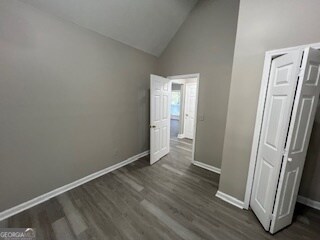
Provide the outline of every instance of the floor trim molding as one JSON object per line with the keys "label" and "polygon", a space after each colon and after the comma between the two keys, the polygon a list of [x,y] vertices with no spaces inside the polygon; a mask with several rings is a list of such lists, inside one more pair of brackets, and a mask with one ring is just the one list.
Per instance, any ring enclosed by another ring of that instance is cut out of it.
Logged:
{"label": "floor trim molding", "polygon": [[3,211],[4,212],[0,212],[0,221],[1,221],[21,212],[41,203],[72,189],[90,181],[101,176],[118,169],[139,159],[145,156],[149,155],[149,150],[146,151],[131,157],[121,162],[101,170],[96,172],[70,183],[44,194],[25,202],[11,208]]}
{"label": "floor trim molding", "polygon": [[216,195],[215,196],[223,200],[228,203],[233,205],[241,209],[244,209],[244,202],[239,200],[240,199],[238,199],[227,194],[220,191],[217,191]]}
{"label": "floor trim molding", "polygon": [[193,165],[203,168],[210,171],[214,172],[218,174],[221,174],[221,169],[215,167],[198,161],[193,161]]}
{"label": "floor trim molding", "polygon": [[315,209],[320,210],[320,202],[318,201],[313,200],[309,198],[304,197],[300,195],[299,194],[297,198],[297,202],[298,202],[305,205]]}
{"label": "floor trim molding", "polygon": [[170,118],[170,120],[180,120],[180,116],[175,115],[171,115]]}
{"label": "floor trim molding", "polygon": [[177,138],[180,139],[181,139],[185,138],[184,134],[178,134]]}

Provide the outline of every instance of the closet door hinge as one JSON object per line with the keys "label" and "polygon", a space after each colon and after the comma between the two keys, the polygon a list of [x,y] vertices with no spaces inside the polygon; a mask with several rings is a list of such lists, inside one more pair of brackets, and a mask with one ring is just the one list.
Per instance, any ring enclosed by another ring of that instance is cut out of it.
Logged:
{"label": "closet door hinge", "polygon": [[285,157],[289,154],[288,153],[286,149],[283,149],[283,153],[282,151],[283,157]]}
{"label": "closet door hinge", "polygon": [[270,221],[273,221],[275,217],[275,216],[272,212],[269,216]]}
{"label": "closet door hinge", "polygon": [[304,71],[304,68],[300,68],[299,71],[298,76],[301,77]]}

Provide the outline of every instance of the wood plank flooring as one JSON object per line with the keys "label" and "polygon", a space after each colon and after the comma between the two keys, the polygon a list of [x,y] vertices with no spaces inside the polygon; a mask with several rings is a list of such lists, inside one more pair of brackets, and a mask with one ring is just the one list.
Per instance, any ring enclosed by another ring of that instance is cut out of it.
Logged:
{"label": "wood plank flooring", "polygon": [[320,212],[299,204],[292,225],[273,236],[265,232],[252,212],[239,209],[230,205],[215,197],[219,179],[219,175],[191,165],[191,152],[184,150],[192,147],[190,141],[182,141],[175,138],[171,140],[171,153],[150,167],[148,156],[122,168],[76,188],[59,196],[14,216],[0,223],[0,227],[35,227],[38,239],[149,239],[178,239],[232,239],[320,239]]}
{"label": "wood plank flooring", "polygon": [[176,138],[178,136],[180,127],[180,121],[176,119],[171,119],[170,122],[170,137],[172,138]]}

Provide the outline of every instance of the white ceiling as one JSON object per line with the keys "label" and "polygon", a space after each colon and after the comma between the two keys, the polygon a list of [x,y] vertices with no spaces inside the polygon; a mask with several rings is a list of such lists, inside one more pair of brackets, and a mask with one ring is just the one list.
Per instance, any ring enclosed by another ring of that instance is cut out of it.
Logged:
{"label": "white ceiling", "polygon": [[198,0],[20,0],[48,12],[84,27],[92,30],[133,47],[156,56],[160,55],[166,47],[188,15]]}

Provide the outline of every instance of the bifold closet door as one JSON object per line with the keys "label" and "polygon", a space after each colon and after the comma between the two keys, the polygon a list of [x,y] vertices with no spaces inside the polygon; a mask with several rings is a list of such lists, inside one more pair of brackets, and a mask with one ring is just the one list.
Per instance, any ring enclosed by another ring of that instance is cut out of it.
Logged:
{"label": "bifold closet door", "polygon": [[279,57],[273,60],[270,73],[268,88],[259,143],[252,193],[250,201],[250,205],[252,209],[265,229],[269,231],[272,218],[272,214],[277,187],[286,139],[295,93],[302,55],[302,51],[295,51]]}
{"label": "bifold closet door", "polygon": [[150,164],[154,163],[164,156],[169,153],[170,129],[170,101],[171,87],[170,80],[166,78],[159,76],[155,75],[151,75],[150,80]]}
{"label": "bifold closet door", "polygon": [[309,48],[304,51],[304,55],[294,104],[287,141],[281,172],[274,209],[273,217],[271,225],[270,232],[274,233],[291,224],[298,192],[307,151],[318,102],[320,89],[319,85],[320,63],[320,50]]}

